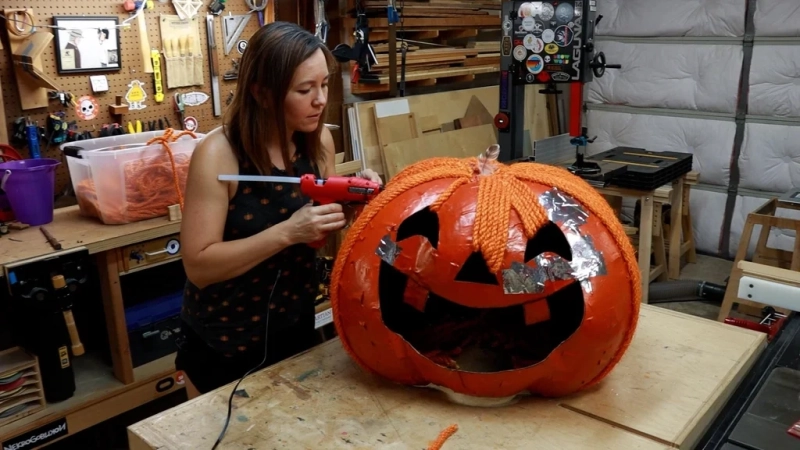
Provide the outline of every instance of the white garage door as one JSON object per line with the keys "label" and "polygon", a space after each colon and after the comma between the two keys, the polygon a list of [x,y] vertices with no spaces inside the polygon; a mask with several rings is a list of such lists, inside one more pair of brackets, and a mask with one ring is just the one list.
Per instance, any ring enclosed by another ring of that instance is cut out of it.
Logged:
{"label": "white garage door", "polygon": [[[800,186],[800,0],[598,0],[598,13],[603,15],[597,30],[598,50],[604,52],[609,64],[621,64],[623,69],[606,71],[606,75],[588,84],[585,93],[589,134],[599,139],[587,149],[590,155],[618,146],[632,146],[654,151],[689,152],[693,154],[694,169],[700,172],[700,185],[692,191],[691,208],[695,237],[699,251],[731,258],[736,253],[746,216],[770,197]],[[791,249],[795,233],[773,230],[768,246]]]}

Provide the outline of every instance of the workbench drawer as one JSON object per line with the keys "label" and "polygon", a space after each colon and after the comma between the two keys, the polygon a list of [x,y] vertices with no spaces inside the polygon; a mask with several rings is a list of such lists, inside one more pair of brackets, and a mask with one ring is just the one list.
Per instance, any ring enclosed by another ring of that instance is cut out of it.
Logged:
{"label": "workbench drawer", "polygon": [[180,258],[181,246],[178,233],[173,235],[167,236],[131,245],[121,248],[120,256],[121,260],[121,268],[124,273],[133,270],[175,259]]}

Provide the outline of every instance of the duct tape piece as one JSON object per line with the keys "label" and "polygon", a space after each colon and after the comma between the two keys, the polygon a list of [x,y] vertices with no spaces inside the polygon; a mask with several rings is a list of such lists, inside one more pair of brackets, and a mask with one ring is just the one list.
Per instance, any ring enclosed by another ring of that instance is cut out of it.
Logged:
{"label": "duct tape piece", "polygon": [[391,236],[387,234],[381,240],[376,250],[376,254],[385,262],[393,266],[397,256],[401,249],[397,244],[397,243],[392,240]]}
{"label": "duct tape piece", "polygon": [[583,290],[587,293],[592,293],[591,278],[607,274],[605,263],[601,252],[596,249],[591,238],[581,233],[580,227],[587,223],[589,214],[579,203],[569,196],[556,189],[552,189],[540,194],[539,201],[547,213],[550,220],[567,230],[565,235],[571,247],[572,257],[570,264],[573,277],[581,282]]}
{"label": "duct tape piece", "polygon": [[547,283],[554,281],[575,279],[570,262],[557,255],[547,254],[537,256],[534,260],[535,266],[530,266],[520,262],[511,262],[511,268],[503,270],[503,286],[505,294],[537,294],[544,291]]}
{"label": "duct tape piece", "polygon": [[548,214],[549,220],[553,222],[569,229],[576,233],[581,226],[587,223],[589,215],[580,204],[570,197],[556,189],[552,189],[542,193],[539,197],[539,202]]}

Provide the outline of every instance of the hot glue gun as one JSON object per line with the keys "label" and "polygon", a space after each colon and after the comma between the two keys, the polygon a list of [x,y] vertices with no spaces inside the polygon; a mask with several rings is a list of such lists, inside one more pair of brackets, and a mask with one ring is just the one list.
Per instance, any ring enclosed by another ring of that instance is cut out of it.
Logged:
{"label": "hot glue gun", "polygon": [[[378,195],[381,191],[381,185],[377,183],[363,178],[335,176],[325,179],[317,178],[312,174],[306,174],[300,177],[267,176],[249,175],[218,175],[218,181],[248,181],[299,184],[303,195],[311,198],[316,204],[323,205],[333,203],[366,203]],[[325,239],[308,244],[314,248],[321,248],[325,243]]]}

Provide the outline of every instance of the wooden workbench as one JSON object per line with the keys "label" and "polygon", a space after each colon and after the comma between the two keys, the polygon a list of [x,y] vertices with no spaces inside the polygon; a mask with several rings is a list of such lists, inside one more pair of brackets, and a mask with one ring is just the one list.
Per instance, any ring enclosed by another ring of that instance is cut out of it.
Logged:
{"label": "wooden workbench", "polygon": [[[444,445],[442,449],[604,449],[615,450],[692,448],[767,344],[763,334],[643,304],[637,333],[624,359],[597,388],[558,400],[526,398],[510,406],[484,409],[451,404],[436,390],[398,386],[361,371],[349,358],[336,339],[250,376],[238,388],[246,390],[248,397],[236,396],[230,424],[221,448],[362,449],[423,449],[444,429],[454,423],[460,428]],[[138,423],[128,429],[131,450],[211,448],[224,424],[230,392],[235,382]]]}
{"label": "wooden workbench", "polygon": [[[44,226],[62,246],[62,252],[84,247],[91,254],[99,253],[135,243],[180,232],[180,221],[170,222],[166,216],[159,218],[122,225],[105,225],[94,219],[81,216],[77,206],[56,209],[53,222]],[[6,264],[19,263],[45,256],[50,257],[59,254],[50,245],[38,227],[30,227],[24,230],[14,231],[0,239],[0,273]]]}
{"label": "wooden workbench", "polygon": [[43,410],[0,427],[0,443],[25,434],[40,427],[55,424],[64,419],[70,435],[182,388],[181,377],[175,370],[173,354],[134,368],[131,359],[120,280],[122,270],[119,258],[120,248],[179,233],[180,222],[171,222],[165,217],[123,225],[105,225],[94,219],[80,216],[78,206],[56,209],[53,222],[44,226],[62,246],[61,250],[54,250],[37,226],[21,230],[13,230],[7,235],[0,237],[0,280],[12,268],[75,251],[86,251],[95,257],[99,268],[105,315],[113,366],[109,368],[99,355],[88,353],[72,358],[76,382],[76,390],[74,396],[64,401],[47,405]]}

